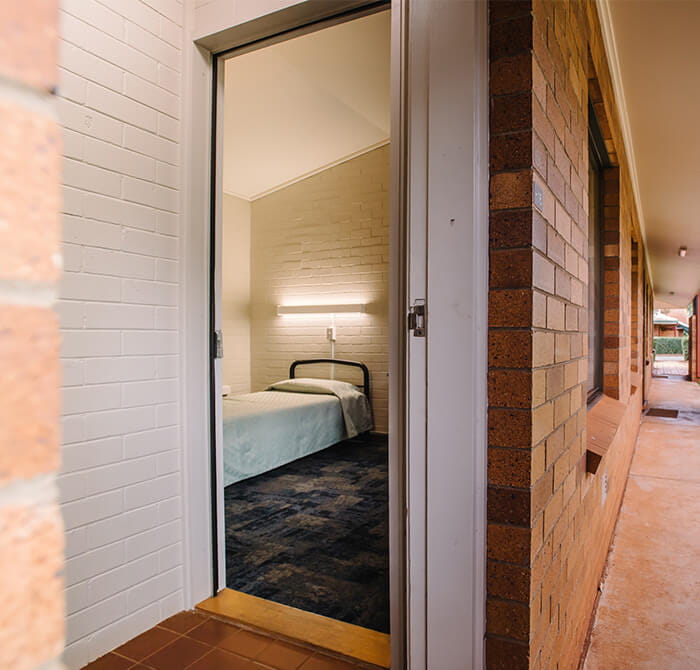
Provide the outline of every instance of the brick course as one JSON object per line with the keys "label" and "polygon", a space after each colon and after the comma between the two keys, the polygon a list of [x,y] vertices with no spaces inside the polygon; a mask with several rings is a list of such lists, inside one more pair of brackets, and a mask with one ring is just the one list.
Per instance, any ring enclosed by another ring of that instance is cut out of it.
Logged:
{"label": "brick course", "polygon": [[57,447],[59,440],[59,397],[53,390],[59,386],[57,321],[53,312],[45,308],[18,305],[6,306],[0,305],[0,385],[3,390],[3,401],[0,406],[0,485],[7,484],[18,478],[29,478],[54,471],[59,467],[59,453]]}
{"label": "brick course", "polygon": [[63,564],[63,529],[59,511],[55,501],[38,502],[31,504],[3,505],[0,509],[0,564],[4,566],[0,574],[0,590],[3,594],[3,607],[0,616],[0,667],[15,670],[37,668],[62,652],[64,635],[63,582],[61,575]]}
{"label": "brick course", "polygon": [[20,85],[48,92],[55,88],[57,80],[57,40],[58,24],[57,20],[58,0],[24,0],[20,2],[3,2],[0,6],[0,75]]}
{"label": "brick course", "polygon": [[60,151],[59,131],[54,120],[43,111],[32,111],[20,103],[0,102],[0,180],[5,186],[5,192],[0,203],[0,219],[5,224],[0,227],[0,264],[4,278],[34,281],[55,281],[58,277],[59,267],[56,256],[59,234],[59,191],[54,188],[47,188],[47,184],[57,183],[59,179]]}
{"label": "brick course", "polygon": [[[493,1],[490,6],[491,137],[490,164],[489,430],[487,668],[572,668],[577,666],[622,493],[641,410],[641,393],[632,394],[632,386],[641,384],[641,371],[631,371],[632,328],[641,328],[641,301],[632,302],[632,239],[641,240],[594,2]],[[605,305],[604,388],[609,404],[620,398],[623,412],[606,403],[587,409],[588,157],[588,95],[599,118],[612,167],[605,171]],[[608,448],[596,475],[586,473],[588,424],[605,427]],[[643,247],[637,246],[637,266],[643,263]]]}
{"label": "brick course", "polygon": [[63,536],[55,483],[59,459],[58,324],[52,309],[59,269],[59,175],[60,153],[59,131],[54,118],[52,92],[56,83],[57,3],[50,1],[28,0],[24,2],[4,2],[0,8],[0,383],[3,395],[0,411],[0,586],[4,604],[0,613],[0,667],[20,670],[56,666],[64,641]]}

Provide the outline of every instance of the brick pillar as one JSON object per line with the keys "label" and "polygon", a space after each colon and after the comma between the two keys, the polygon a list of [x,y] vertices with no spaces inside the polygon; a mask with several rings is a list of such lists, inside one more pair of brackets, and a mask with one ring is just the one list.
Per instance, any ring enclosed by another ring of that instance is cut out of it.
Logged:
{"label": "brick pillar", "polygon": [[57,320],[52,310],[59,274],[59,201],[60,141],[51,97],[57,78],[57,3],[53,0],[26,0],[0,2],[0,389],[0,593],[4,596],[0,613],[0,668],[22,670],[58,668],[63,642],[63,536],[55,483],[59,460],[59,342]]}
{"label": "brick pillar", "polygon": [[689,324],[689,361],[688,361],[690,381],[700,381],[700,363],[698,360],[698,355],[700,351],[699,343],[700,331],[698,315],[694,314],[690,317]]}
{"label": "brick pillar", "polygon": [[642,321],[643,321],[640,307],[641,303],[640,299],[642,282],[640,280],[640,251],[638,242],[633,239],[631,249],[632,274],[631,283],[631,371],[633,374],[633,383],[639,384],[638,374],[641,368],[639,364],[640,356],[639,346],[641,339],[640,334]]}
{"label": "brick pillar", "polygon": [[490,242],[488,416],[488,551],[486,667],[490,670],[525,670],[572,666],[571,657],[578,652],[583,616],[567,620],[570,555],[575,529],[573,522],[583,478],[587,363],[585,355],[587,271],[587,92],[585,44],[568,35],[581,35],[584,17],[581,3],[514,2],[490,0]]}
{"label": "brick pillar", "polygon": [[694,355],[693,348],[694,350],[695,329],[695,325],[696,319],[695,315],[691,315],[689,319],[689,326],[688,361],[688,368],[689,378],[692,382],[694,379]]}
{"label": "brick pillar", "polygon": [[621,399],[626,397],[622,387],[622,374],[620,353],[625,344],[623,330],[623,313],[621,283],[622,246],[621,239],[619,193],[619,168],[611,167],[604,170],[603,180],[604,212],[603,236],[604,240],[604,325],[604,365],[603,388],[604,393],[612,398]]}
{"label": "brick pillar", "polygon": [[490,2],[490,234],[488,420],[488,521],[487,624],[486,657],[488,670],[526,670],[530,667],[531,603],[531,556],[539,549],[532,542],[532,490],[543,474],[541,450],[533,449],[537,442],[536,414],[542,408],[544,371],[535,370],[542,360],[551,364],[554,354],[554,335],[533,328],[534,324],[546,326],[546,294],[554,288],[554,266],[542,253],[546,248],[546,222],[533,208],[533,149],[539,138],[533,134],[533,111],[532,18],[530,2],[512,3]]}

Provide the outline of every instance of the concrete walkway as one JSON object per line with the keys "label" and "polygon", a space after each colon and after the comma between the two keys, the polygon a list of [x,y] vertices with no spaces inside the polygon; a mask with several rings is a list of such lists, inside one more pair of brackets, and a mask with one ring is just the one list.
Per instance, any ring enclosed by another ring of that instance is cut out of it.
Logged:
{"label": "concrete walkway", "polygon": [[644,418],[614,539],[584,670],[696,670],[700,664],[700,385],[686,381],[653,379],[649,406],[681,410],[677,419],[649,417]]}

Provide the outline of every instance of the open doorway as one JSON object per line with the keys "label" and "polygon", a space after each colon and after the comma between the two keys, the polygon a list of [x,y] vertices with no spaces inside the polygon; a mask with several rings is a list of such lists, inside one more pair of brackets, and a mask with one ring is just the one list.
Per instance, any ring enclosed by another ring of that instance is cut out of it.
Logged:
{"label": "open doorway", "polygon": [[[471,668],[482,667],[485,599],[486,381],[486,316],[488,239],[487,90],[486,6],[480,2],[418,4],[409,13],[405,1],[395,0],[391,13],[391,127],[390,290],[389,465],[391,661],[387,649],[388,635],[360,627],[354,629],[382,637],[380,653],[361,660],[381,666],[441,667],[455,658],[468,659]],[[186,158],[192,184],[187,203],[188,217],[183,251],[187,267],[185,324],[186,372],[182,391],[188,444],[186,484],[192,492],[192,503],[186,508],[192,601],[205,611],[242,620],[236,591],[226,589],[224,503],[222,395],[222,359],[215,358],[214,330],[221,328],[220,313],[204,320],[212,296],[220,300],[219,284],[210,280],[208,260],[221,250],[223,185],[208,191],[208,184],[222,181],[222,142],[217,141],[211,154],[211,118],[219,140],[222,136],[225,59],[277,42],[320,28],[320,21],[340,22],[337,12],[371,12],[378,6],[368,0],[349,0],[328,4],[309,0],[288,6],[280,0],[241,14],[224,2],[219,16],[208,2],[191,51],[192,93],[189,152]],[[319,627],[303,625],[293,631],[280,626],[295,623],[287,611],[279,616],[273,601],[257,599],[266,606],[264,614],[249,624],[294,639]],[[357,659],[357,643],[337,652]],[[325,646],[328,638],[321,632],[311,644]],[[216,228],[205,226],[209,213]],[[209,97],[213,73],[214,95]]]}
{"label": "open doorway", "polygon": [[222,448],[223,497],[219,501],[225,544],[225,586],[235,591],[386,634],[389,630],[388,426],[389,310],[389,249],[390,19],[386,10],[292,37],[233,52],[223,62],[223,100],[220,105],[220,229],[214,294],[221,321],[223,355],[216,387],[220,393],[217,432]]}
{"label": "open doorway", "polygon": [[689,310],[684,308],[670,308],[654,305],[653,312],[653,364],[652,373],[654,377],[668,378],[680,380],[688,378],[689,368],[688,362],[690,349],[689,343],[690,321]]}

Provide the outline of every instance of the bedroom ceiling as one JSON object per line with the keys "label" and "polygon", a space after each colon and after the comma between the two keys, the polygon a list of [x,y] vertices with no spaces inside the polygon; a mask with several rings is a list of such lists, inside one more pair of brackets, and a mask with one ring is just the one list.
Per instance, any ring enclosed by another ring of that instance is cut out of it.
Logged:
{"label": "bedroom ceiling", "polygon": [[231,58],[225,66],[223,190],[227,193],[251,200],[388,141],[390,122],[390,18],[388,10]]}
{"label": "bedroom ceiling", "polygon": [[[700,131],[698,127],[700,116],[700,2],[676,0],[604,0],[601,4],[603,19],[607,5],[619,63],[619,70],[628,114],[657,305],[685,307],[692,296],[700,290]],[[688,249],[685,259],[678,256],[678,249],[686,245]]]}

